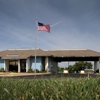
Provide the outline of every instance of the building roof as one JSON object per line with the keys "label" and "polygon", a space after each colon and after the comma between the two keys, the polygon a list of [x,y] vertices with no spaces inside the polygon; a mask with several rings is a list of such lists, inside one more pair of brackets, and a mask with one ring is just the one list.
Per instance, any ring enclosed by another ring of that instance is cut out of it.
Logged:
{"label": "building roof", "polygon": [[[36,56],[46,56],[61,57],[100,57],[100,52],[93,51],[88,49],[78,50],[45,50],[37,49],[36,52]],[[0,53],[1,59],[25,59],[32,56],[35,56],[35,49],[21,49],[23,50],[19,49],[14,49],[16,50],[12,49],[14,50],[9,50],[1,51]]]}
{"label": "building roof", "polygon": [[[16,50],[12,49],[14,50],[9,50],[1,51],[0,54],[2,59],[25,59],[32,56],[35,56],[35,49],[14,49]],[[47,52],[42,51],[44,50],[38,49],[36,51],[36,56],[49,56],[51,55]]]}

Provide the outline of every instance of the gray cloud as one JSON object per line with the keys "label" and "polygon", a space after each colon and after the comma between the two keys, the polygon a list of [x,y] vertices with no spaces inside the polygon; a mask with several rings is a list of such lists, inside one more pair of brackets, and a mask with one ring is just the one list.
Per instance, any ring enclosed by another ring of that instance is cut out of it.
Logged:
{"label": "gray cloud", "polygon": [[92,1],[86,0],[81,1],[79,0],[52,0],[54,1],[48,0],[38,0],[0,0],[0,39],[1,51],[4,47],[4,49],[15,48],[26,48],[24,47],[34,48],[35,35],[36,27],[35,19],[37,18],[40,22],[51,24],[51,33],[49,34],[43,31],[44,32],[38,32],[38,47],[44,49],[67,49],[86,48],[100,51],[98,44],[100,41],[99,36],[100,38],[100,17],[99,19],[100,13],[100,5],[99,7],[100,1],[98,0],[90,0]]}

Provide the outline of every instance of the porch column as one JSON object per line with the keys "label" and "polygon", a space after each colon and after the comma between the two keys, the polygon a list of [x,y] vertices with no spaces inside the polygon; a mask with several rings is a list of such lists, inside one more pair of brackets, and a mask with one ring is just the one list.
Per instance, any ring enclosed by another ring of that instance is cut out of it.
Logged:
{"label": "porch column", "polygon": [[98,69],[99,69],[99,74],[100,72],[100,59],[99,57],[99,61],[95,61],[94,64],[94,71]]}
{"label": "porch column", "polygon": [[100,74],[100,57],[99,59],[99,65],[98,63],[99,72]]}
{"label": "porch column", "polygon": [[20,60],[18,60],[18,72],[22,71],[21,70],[20,65]]}
{"label": "porch column", "polygon": [[98,68],[98,61],[94,61],[94,73]]}
{"label": "porch column", "polygon": [[4,60],[4,69],[7,73],[9,70],[9,60]]}
{"label": "porch column", "polygon": [[45,69],[48,73],[48,57],[45,57]]}
{"label": "porch column", "polygon": [[26,71],[27,73],[30,68],[30,58],[27,58],[26,63]]}

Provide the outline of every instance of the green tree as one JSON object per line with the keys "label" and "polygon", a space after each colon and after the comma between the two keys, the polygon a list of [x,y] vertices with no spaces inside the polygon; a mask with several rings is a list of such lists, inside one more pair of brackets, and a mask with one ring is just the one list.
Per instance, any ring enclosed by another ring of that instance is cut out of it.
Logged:
{"label": "green tree", "polygon": [[75,69],[76,68],[72,65],[71,64],[68,68],[69,73],[74,73]]}
{"label": "green tree", "polygon": [[58,71],[59,71],[63,72],[64,68],[58,67]]}
{"label": "green tree", "polygon": [[79,61],[80,62],[76,62],[74,65],[70,65],[68,68],[69,72],[72,73],[76,71],[77,72],[83,69],[92,69],[92,64],[89,62]]}

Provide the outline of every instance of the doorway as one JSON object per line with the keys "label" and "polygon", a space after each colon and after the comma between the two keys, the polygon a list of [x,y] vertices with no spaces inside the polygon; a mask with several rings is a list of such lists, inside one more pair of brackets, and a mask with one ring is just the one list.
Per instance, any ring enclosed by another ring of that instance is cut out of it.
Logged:
{"label": "doorway", "polygon": [[21,58],[20,63],[21,72],[26,72],[26,59],[22,59]]}

